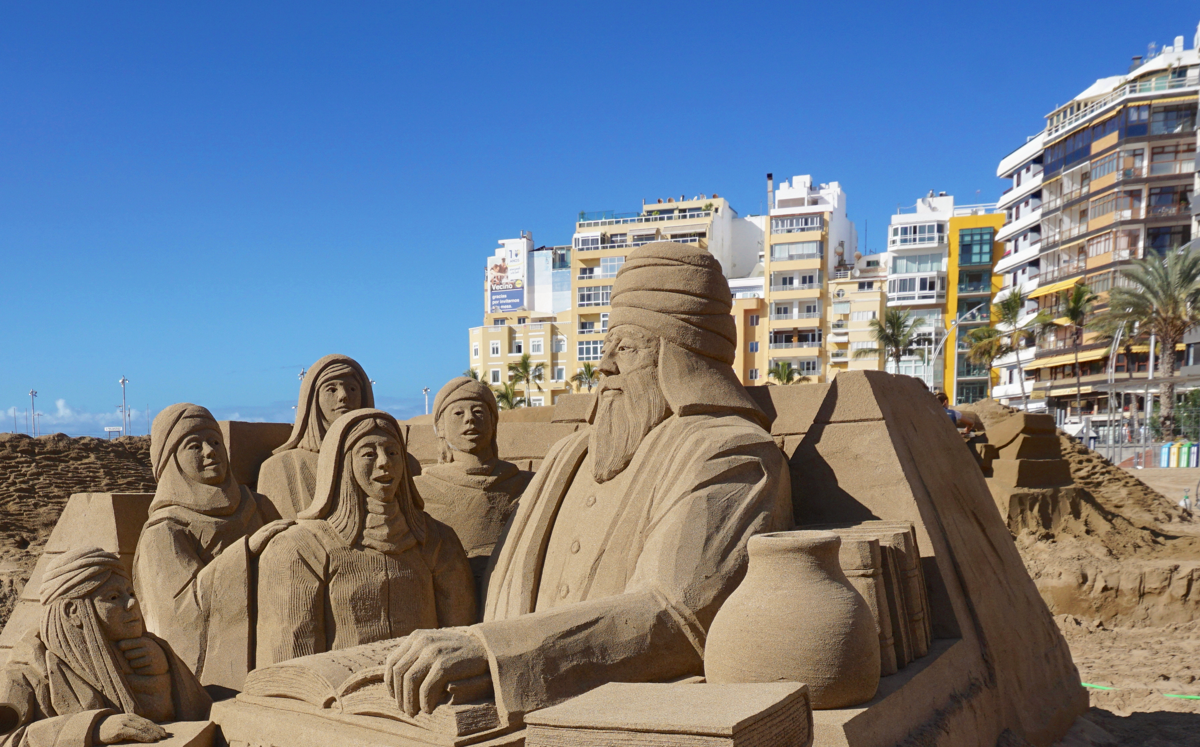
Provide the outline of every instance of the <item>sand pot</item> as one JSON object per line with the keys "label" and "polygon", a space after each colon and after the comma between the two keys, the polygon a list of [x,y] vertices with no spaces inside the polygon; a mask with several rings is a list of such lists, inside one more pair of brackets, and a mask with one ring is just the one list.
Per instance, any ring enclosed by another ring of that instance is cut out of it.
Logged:
{"label": "sand pot", "polygon": [[814,709],[833,709],[861,704],[873,698],[881,676],[878,634],[867,603],[851,585],[839,565],[840,537],[829,531],[791,531],[754,536],[748,542],[749,562],[746,578],[720,609],[708,632],[704,665],[708,683],[737,683],[791,681],[808,684]]}

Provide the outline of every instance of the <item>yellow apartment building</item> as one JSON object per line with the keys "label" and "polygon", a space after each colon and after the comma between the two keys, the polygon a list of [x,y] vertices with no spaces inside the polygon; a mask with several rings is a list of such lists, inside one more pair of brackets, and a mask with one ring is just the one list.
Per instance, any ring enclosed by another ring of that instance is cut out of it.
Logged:
{"label": "yellow apartment building", "polygon": [[1003,244],[995,239],[1005,222],[1005,213],[989,212],[982,205],[956,208],[948,223],[947,295],[943,321],[946,331],[945,349],[955,351],[955,355],[944,355],[943,387],[955,404],[968,404],[987,397],[994,373],[989,366],[972,363],[967,358],[968,345],[965,337],[972,329],[990,324],[993,299],[1001,286],[1002,277],[994,274],[993,268],[1003,255]]}
{"label": "yellow apartment building", "polygon": [[856,351],[864,349],[878,349],[871,327],[871,321],[879,319],[883,314],[886,302],[887,265],[884,254],[865,255],[855,252],[853,259],[841,264],[836,264],[828,285],[831,308],[826,350],[829,361],[831,378],[845,370],[884,370],[884,353],[865,357],[855,357]]}

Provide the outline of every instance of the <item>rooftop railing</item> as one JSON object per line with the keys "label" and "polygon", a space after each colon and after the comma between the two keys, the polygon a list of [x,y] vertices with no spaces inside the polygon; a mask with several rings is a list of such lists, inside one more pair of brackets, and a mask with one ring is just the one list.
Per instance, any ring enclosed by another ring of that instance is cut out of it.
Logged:
{"label": "rooftop railing", "polygon": [[1189,75],[1184,78],[1166,79],[1161,77],[1150,80],[1133,82],[1122,86],[1106,96],[1083,107],[1075,113],[1052,125],[1048,125],[1045,130],[1045,137],[1049,139],[1069,130],[1078,124],[1121,102],[1130,96],[1200,87],[1200,81],[1195,72],[1189,71]]}
{"label": "rooftop railing", "polygon": [[[628,217],[619,217],[615,214],[613,217],[596,220],[582,220],[577,223],[578,228],[589,228],[612,225],[625,225],[705,218],[713,216],[713,211],[697,211],[684,213],[673,213],[666,215],[639,214]],[[583,215],[584,219],[590,217],[587,213]]]}

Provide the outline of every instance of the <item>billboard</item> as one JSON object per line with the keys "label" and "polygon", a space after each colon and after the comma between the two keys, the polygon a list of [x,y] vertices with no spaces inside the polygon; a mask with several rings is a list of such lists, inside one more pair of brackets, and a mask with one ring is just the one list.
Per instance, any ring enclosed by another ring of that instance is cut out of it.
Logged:
{"label": "billboard", "polygon": [[504,247],[489,259],[486,275],[486,283],[488,295],[488,311],[493,312],[504,312],[516,310],[525,306],[525,260],[523,248]]}

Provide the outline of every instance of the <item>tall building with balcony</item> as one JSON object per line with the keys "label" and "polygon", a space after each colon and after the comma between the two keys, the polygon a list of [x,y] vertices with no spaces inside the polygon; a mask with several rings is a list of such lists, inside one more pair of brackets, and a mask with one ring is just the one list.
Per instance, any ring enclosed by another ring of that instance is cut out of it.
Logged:
{"label": "tall building with balcony", "polygon": [[[796,176],[775,186],[772,175],[768,174],[769,221],[765,232],[764,271],[769,322],[767,370],[784,361],[814,381],[827,381],[835,374],[830,365],[833,348],[826,349],[825,342],[833,318],[828,283],[832,273],[849,273],[857,248],[857,232],[846,211],[846,195],[837,182],[814,186],[810,175]],[[748,384],[767,383],[760,368],[761,380],[750,380]]]}
{"label": "tall building with balcony", "polygon": [[884,356],[882,352],[864,357],[855,355],[859,350],[870,349],[879,350],[871,328],[871,322],[881,318],[884,312],[887,275],[887,263],[884,254],[863,255],[857,251],[849,258],[838,257],[828,283],[828,293],[830,300],[830,316],[825,350],[828,357],[830,378],[845,370],[884,370]]}
{"label": "tall building with balcony", "polygon": [[[1131,260],[1176,249],[1191,239],[1196,149],[1195,119],[1200,81],[1200,59],[1194,46],[1200,43],[1200,30],[1187,50],[1182,35],[1160,50],[1135,58],[1125,74],[1102,78],[1046,116],[1045,128],[1001,161],[997,175],[1013,179],[1013,186],[1000,200],[1008,218],[998,237],[1007,244],[996,270],[1002,277],[1002,295],[1020,284],[1040,309],[1059,315],[1060,292],[1082,282],[1101,295],[1101,308],[1122,267]],[[1035,400],[1056,413],[1061,423],[1076,394],[1072,332],[1065,326],[1041,342],[1026,366]],[[1083,371],[1082,415],[1096,415],[1106,398],[1103,389],[1109,370],[1121,377],[1145,373],[1145,353],[1119,354],[1110,362],[1108,345],[1085,334],[1080,360]],[[1000,395],[1012,402],[1019,397],[1015,359],[999,362]]]}
{"label": "tall building with balcony", "polygon": [[1002,257],[1003,246],[996,237],[1006,218],[1005,213],[992,212],[992,205],[956,206],[948,222],[948,245],[946,310],[942,320],[946,331],[945,350],[956,352],[944,355],[944,390],[955,404],[968,404],[988,397],[993,375],[992,366],[971,362],[968,357],[969,343],[967,337],[973,329],[991,324],[991,312],[994,298],[1000,286],[1000,278],[994,274],[994,264]]}

